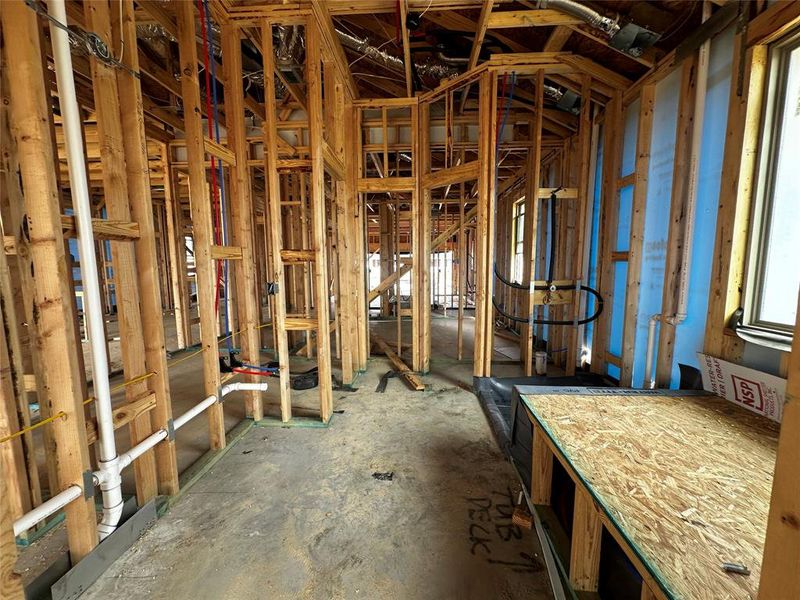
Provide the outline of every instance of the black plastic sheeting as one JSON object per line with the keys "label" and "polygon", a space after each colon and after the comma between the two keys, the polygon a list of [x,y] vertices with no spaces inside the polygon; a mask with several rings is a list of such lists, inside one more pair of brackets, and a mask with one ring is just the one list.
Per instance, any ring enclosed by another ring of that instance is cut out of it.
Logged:
{"label": "black plastic sheeting", "polygon": [[616,387],[616,383],[600,375],[588,373],[578,373],[574,376],[564,376],[550,377],[544,376],[499,378],[491,377],[473,377],[473,387],[479,399],[499,446],[508,455],[526,486],[530,488],[532,430],[532,426],[523,406],[518,400],[518,396],[513,393],[515,386],[529,386],[568,387],[572,386],[591,387]]}

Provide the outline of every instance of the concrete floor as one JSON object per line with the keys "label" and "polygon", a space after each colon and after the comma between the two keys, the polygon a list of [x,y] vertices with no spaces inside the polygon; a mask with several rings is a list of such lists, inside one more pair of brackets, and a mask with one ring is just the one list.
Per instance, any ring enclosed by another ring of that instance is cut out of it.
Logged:
{"label": "concrete floor", "polygon": [[[207,474],[188,490],[159,522],[82,597],[87,598],[353,598],[551,598],[536,536],[511,524],[510,514],[519,492],[518,479],[498,448],[475,396],[471,392],[473,318],[465,318],[463,359],[457,360],[456,319],[433,315],[431,372],[423,378],[429,390],[412,394],[399,379],[391,379],[384,395],[373,392],[381,375],[390,369],[383,357],[371,358],[368,370],[356,380],[357,392],[334,392],[335,417],[329,429],[253,427]],[[200,355],[169,367],[174,414],[179,415],[203,398]],[[22,551],[17,567],[28,583],[57,555],[67,549],[63,526]],[[207,421],[202,415],[177,432],[177,453],[181,473],[209,450]],[[500,376],[520,375],[516,344],[496,337],[494,373]],[[226,429],[232,430],[245,417],[241,394],[234,394],[224,403]],[[318,411],[318,390],[291,393],[295,415]],[[395,321],[373,321],[370,329],[394,345],[397,329]],[[274,387],[264,396],[266,414],[279,415],[278,391]],[[168,347],[174,347],[174,319],[164,316]],[[123,428],[116,436],[120,452],[130,446]],[[299,371],[314,363],[293,357],[291,369]],[[131,470],[125,474],[125,493],[135,493]],[[378,481],[372,474],[393,471],[393,481]],[[403,341],[410,339],[410,321],[402,323]],[[118,359],[115,342],[110,343],[112,362]],[[121,391],[114,401],[125,401]]]}
{"label": "concrete floor", "polygon": [[[384,358],[371,358],[368,370],[356,380],[357,393],[335,392],[335,416],[329,429],[254,427],[194,486],[84,595],[82,599],[137,598],[306,598],[310,599],[357,598],[467,598],[482,599],[551,598],[536,536],[511,524],[511,515],[520,487],[511,467],[499,451],[476,397],[463,389],[471,383],[471,364],[454,360],[454,320],[434,319],[434,359],[431,373],[424,378],[429,391],[410,393],[398,379],[390,380],[386,394],[375,394],[375,387],[390,365]],[[394,323],[375,323],[372,328],[393,340]],[[377,480],[373,473],[393,472],[392,481]],[[315,389],[312,396],[295,398],[297,404],[316,401]],[[516,367],[500,364],[497,369],[513,374]],[[185,440],[199,439],[199,431]]]}

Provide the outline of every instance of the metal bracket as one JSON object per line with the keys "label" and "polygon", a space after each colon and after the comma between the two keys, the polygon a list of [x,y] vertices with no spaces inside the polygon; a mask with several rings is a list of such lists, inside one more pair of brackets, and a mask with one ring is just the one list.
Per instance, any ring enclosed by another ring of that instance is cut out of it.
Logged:
{"label": "metal bracket", "polygon": [[167,433],[167,439],[170,441],[175,441],[175,434],[174,421],[171,417],[167,422],[167,427],[166,425]]}
{"label": "metal bracket", "polygon": [[279,286],[278,282],[267,282],[266,285],[266,291],[267,295],[277,295],[279,292]]}
{"label": "metal bracket", "polygon": [[89,499],[93,498],[95,494],[94,477],[92,470],[88,470],[83,472],[83,485],[84,499]]}

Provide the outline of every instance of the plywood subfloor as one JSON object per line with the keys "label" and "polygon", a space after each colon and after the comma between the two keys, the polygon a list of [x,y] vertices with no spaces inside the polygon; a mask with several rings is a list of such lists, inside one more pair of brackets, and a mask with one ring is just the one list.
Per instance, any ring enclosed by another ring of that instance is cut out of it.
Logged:
{"label": "plywood subfloor", "polygon": [[[643,559],[652,566],[666,588],[675,598],[756,598],[757,592],[777,444],[778,425],[713,396],[587,395],[530,395],[522,397],[536,420],[542,426]],[[722,562],[742,563],[752,571],[749,576],[725,573],[721,568]]]}

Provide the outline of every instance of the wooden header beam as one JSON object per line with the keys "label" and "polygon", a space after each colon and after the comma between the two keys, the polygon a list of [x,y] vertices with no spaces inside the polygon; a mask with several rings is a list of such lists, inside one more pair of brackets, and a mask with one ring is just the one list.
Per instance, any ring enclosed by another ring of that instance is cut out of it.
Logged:
{"label": "wooden header beam", "polygon": [[438,170],[432,173],[425,174],[423,178],[422,185],[426,188],[434,188],[452,185],[459,183],[477,179],[480,168],[479,161],[475,160],[445,169]]}
{"label": "wooden header beam", "polygon": [[[252,23],[263,18],[273,18],[278,20],[308,10],[308,0],[297,0],[281,4],[276,3],[257,6],[247,5],[230,7],[227,14],[230,22],[236,24]],[[396,0],[325,0],[326,8],[331,16],[346,16],[364,14],[396,13],[397,7]],[[408,0],[408,11],[414,13],[420,13],[425,12],[479,10],[483,5],[485,0]],[[499,4],[508,4],[513,0],[494,0]]]}
{"label": "wooden header beam", "polygon": [[788,33],[793,29],[800,26],[800,2],[775,2],[750,22],[747,28],[747,46],[772,43]]}
{"label": "wooden header beam", "polygon": [[576,25],[583,22],[578,18],[567,14],[559,10],[547,9],[537,9],[533,10],[505,11],[492,13],[488,20],[488,29],[513,28],[535,26],[553,26]]}

